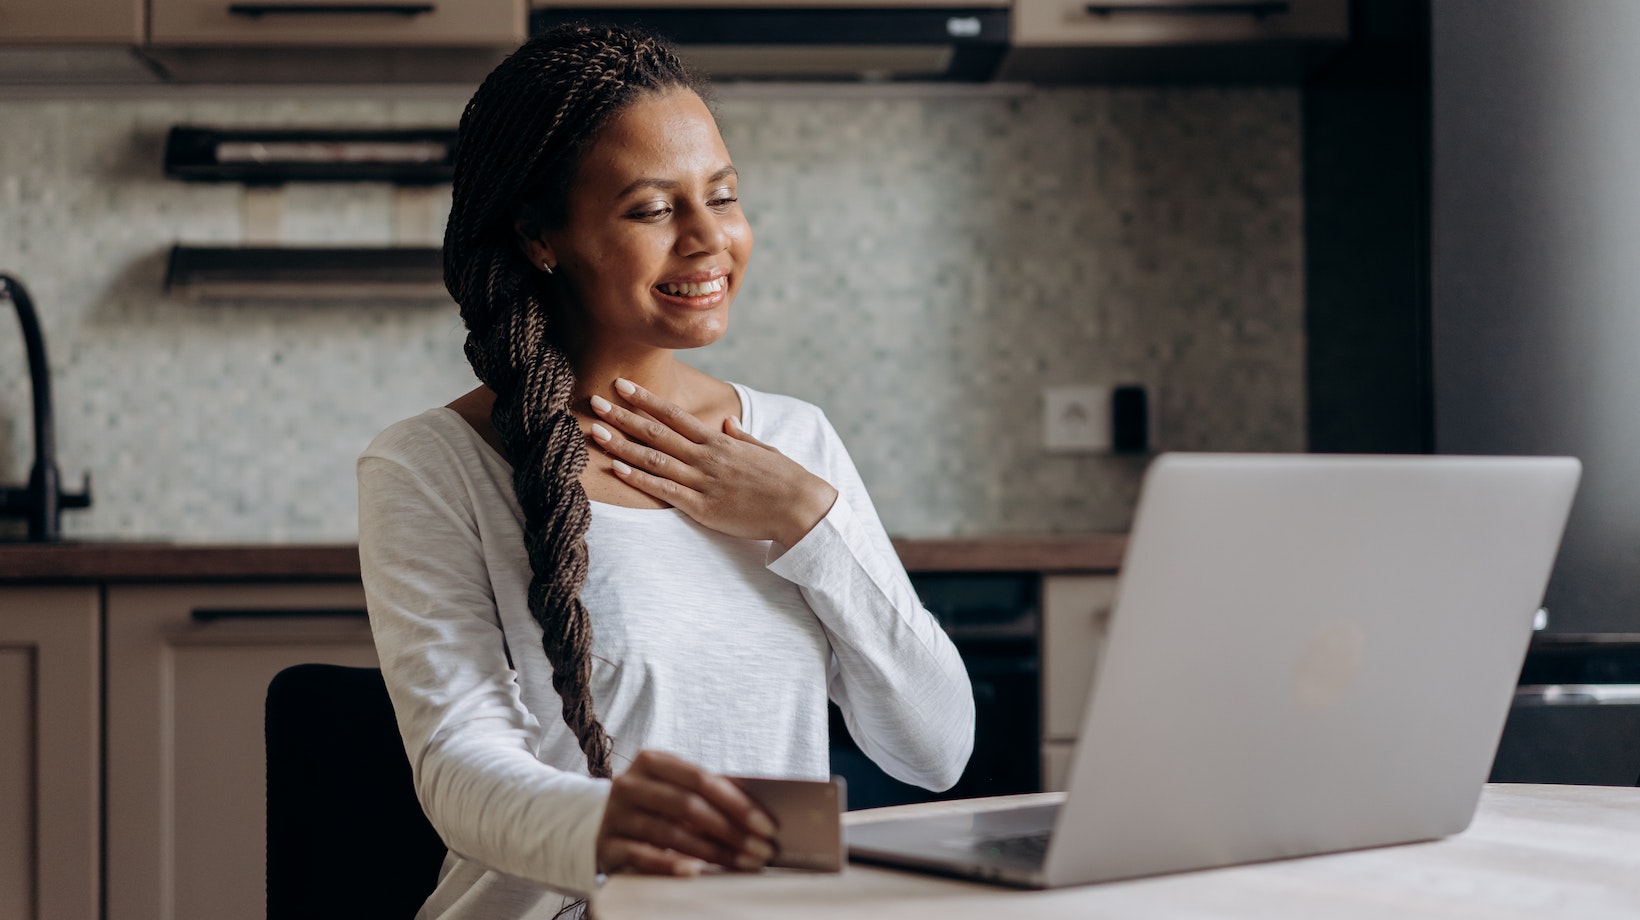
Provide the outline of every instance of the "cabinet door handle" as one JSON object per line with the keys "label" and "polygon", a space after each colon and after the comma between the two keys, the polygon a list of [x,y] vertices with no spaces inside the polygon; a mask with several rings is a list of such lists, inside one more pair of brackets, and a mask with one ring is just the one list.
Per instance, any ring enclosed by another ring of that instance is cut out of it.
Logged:
{"label": "cabinet door handle", "polygon": [[1130,0],[1123,2],[1116,0],[1088,3],[1085,7],[1088,14],[1105,17],[1118,13],[1171,14],[1192,15],[1249,15],[1261,20],[1268,16],[1290,13],[1291,3],[1277,0],[1218,0],[1214,2],[1148,2],[1144,0]]}
{"label": "cabinet door handle", "polygon": [[234,3],[227,8],[230,15],[255,19],[275,15],[381,15],[411,17],[436,12],[436,5],[429,3],[367,4]]}
{"label": "cabinet door handle", "polygon": [[345,619],[368,619],[367,609],[359,608],[194,608],[191,613],[192,620],[197,623],[207,623],[237,621],[256,621],[301,619],[306,620],[326,618]]}

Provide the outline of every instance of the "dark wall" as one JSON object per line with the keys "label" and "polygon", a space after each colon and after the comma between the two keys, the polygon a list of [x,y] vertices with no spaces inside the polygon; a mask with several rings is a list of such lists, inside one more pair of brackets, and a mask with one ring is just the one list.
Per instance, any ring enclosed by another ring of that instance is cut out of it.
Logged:
{"label": "dark wall", "polygon": [[1428,0],[1358,0],[1352,6],[1352,45],[1310,78],[1303,91],[1306,266],[1308,435],[1310,449],[1319,452],[1420,453],[1433,450],[1429,320],[1429,133]]}
{"label": "dark wall", "polygon": [[1640,316],[1640,113],[1634,94],[1640,83],[1640,4],[1629,0],[1441,0],[1432,7],[1432,297],[1436,447],[1443,453],[1572,455],[1583,462],[1583,474],[1546,599],[1551,631],[1640,633]]}

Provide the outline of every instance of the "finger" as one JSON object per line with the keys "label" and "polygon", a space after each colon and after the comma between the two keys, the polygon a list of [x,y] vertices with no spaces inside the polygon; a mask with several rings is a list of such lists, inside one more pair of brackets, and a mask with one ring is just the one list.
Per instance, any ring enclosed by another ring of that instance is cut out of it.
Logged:
{"label": "finger", "polygon": [[730,436],[774,452],[779,453],[778,449],[758,439],[741,426],[738,419],[733,416],[725,418],[724,432]]}
{"label": "finger", "polygon": [[591,401],[592,410],[601,418],[623,433],[643,443],[666,451],[675,456],[680,456],[696,447],[696,443],[681,434],[660,420],[614,404],[598,396],[592,396]]}
{"label": "finger", "polygon": [[[630,771],[617,782],[622,809],[630,808],[688,828],[707,836],[734,850],[745,850],[748,833],[737,826],[723,813],[696,792],[661,779]],[[641,836],[654,842],[676,847],[663,836],[658,837],[633,833],[625,836]],[[625,811],[616,813],[616,822],[625,820]],[[631,830],[638,830],[636,822]]]}
{"label": "finger", "polygon": [[639,767],[647,774],[698,794],[714,807],[740,824],[743,828],[762,837],[773,839],[776,828],[772,818],[745,793],[728,779],[700,768],[680,758],[660,752],[644,750],[634,760],[634,766]]}
{"label": "finger", "polygon": [[698,508],[701,493],[672,479],[662,477],[637,468],[617,458],[613,462],[613,469],[619,478],[646,493],[674,507],[687,510]]}
{"label": "finger", "polygon": [[595,421],[590,427],[589,434],[603,450],[612,456],[658,477],[680,483],[691,488],[696,488],[702,480],[699,471],[665,452],[614,433]]}
{"label": "finger", "polygon": [[705,862],[686,855],[638,841],[617,839],[605,847],[609,854],[604,861],[606,871],[628,871],[650,874],[688,876],[697,875],[707,867]]}
{"label": "finger", "polygon": [[626,401],[648,413],[652,417],[698,444],[706,442],[715,432],[696,416],[625,378],[617,378],[614,384],[617,391]]}
{"label": "finger", "polygon": [[641,842],[680,853],[706,862],[742,869],[760,868],[766,860],[761,860],[748,850],[705,837],[694,829],[676,820],[651,812],[635,808],[618,812],[609,823],[609,831],[614,837]]}

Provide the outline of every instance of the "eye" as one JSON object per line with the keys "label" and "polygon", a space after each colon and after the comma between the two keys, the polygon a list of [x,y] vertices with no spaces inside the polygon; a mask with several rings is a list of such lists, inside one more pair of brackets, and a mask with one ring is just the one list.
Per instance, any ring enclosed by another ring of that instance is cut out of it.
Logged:
{"label": "eye", "polygon": [[725,188],[715,192],[708,202],[711,207],[722,209],[739,201],[738,196],[734,194],[733,190]]}
{"label": "eye", "polygon": [[670,213],[671,209],[665,206],[656,206],[633,211],[627,215],[629,219],[652,222],[662,219]]}

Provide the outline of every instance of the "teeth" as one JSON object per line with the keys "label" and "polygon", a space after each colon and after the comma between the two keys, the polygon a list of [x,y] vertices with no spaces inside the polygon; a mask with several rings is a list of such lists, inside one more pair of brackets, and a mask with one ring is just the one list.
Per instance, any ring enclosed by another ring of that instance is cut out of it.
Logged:
{"label": "teeth", "polygon": [[711,281],[700,283],[670,283],[658,285],[658,289],[663,293],[674,296],[695,297],[716,293],[726,288],[727,278],[721,277]]}

